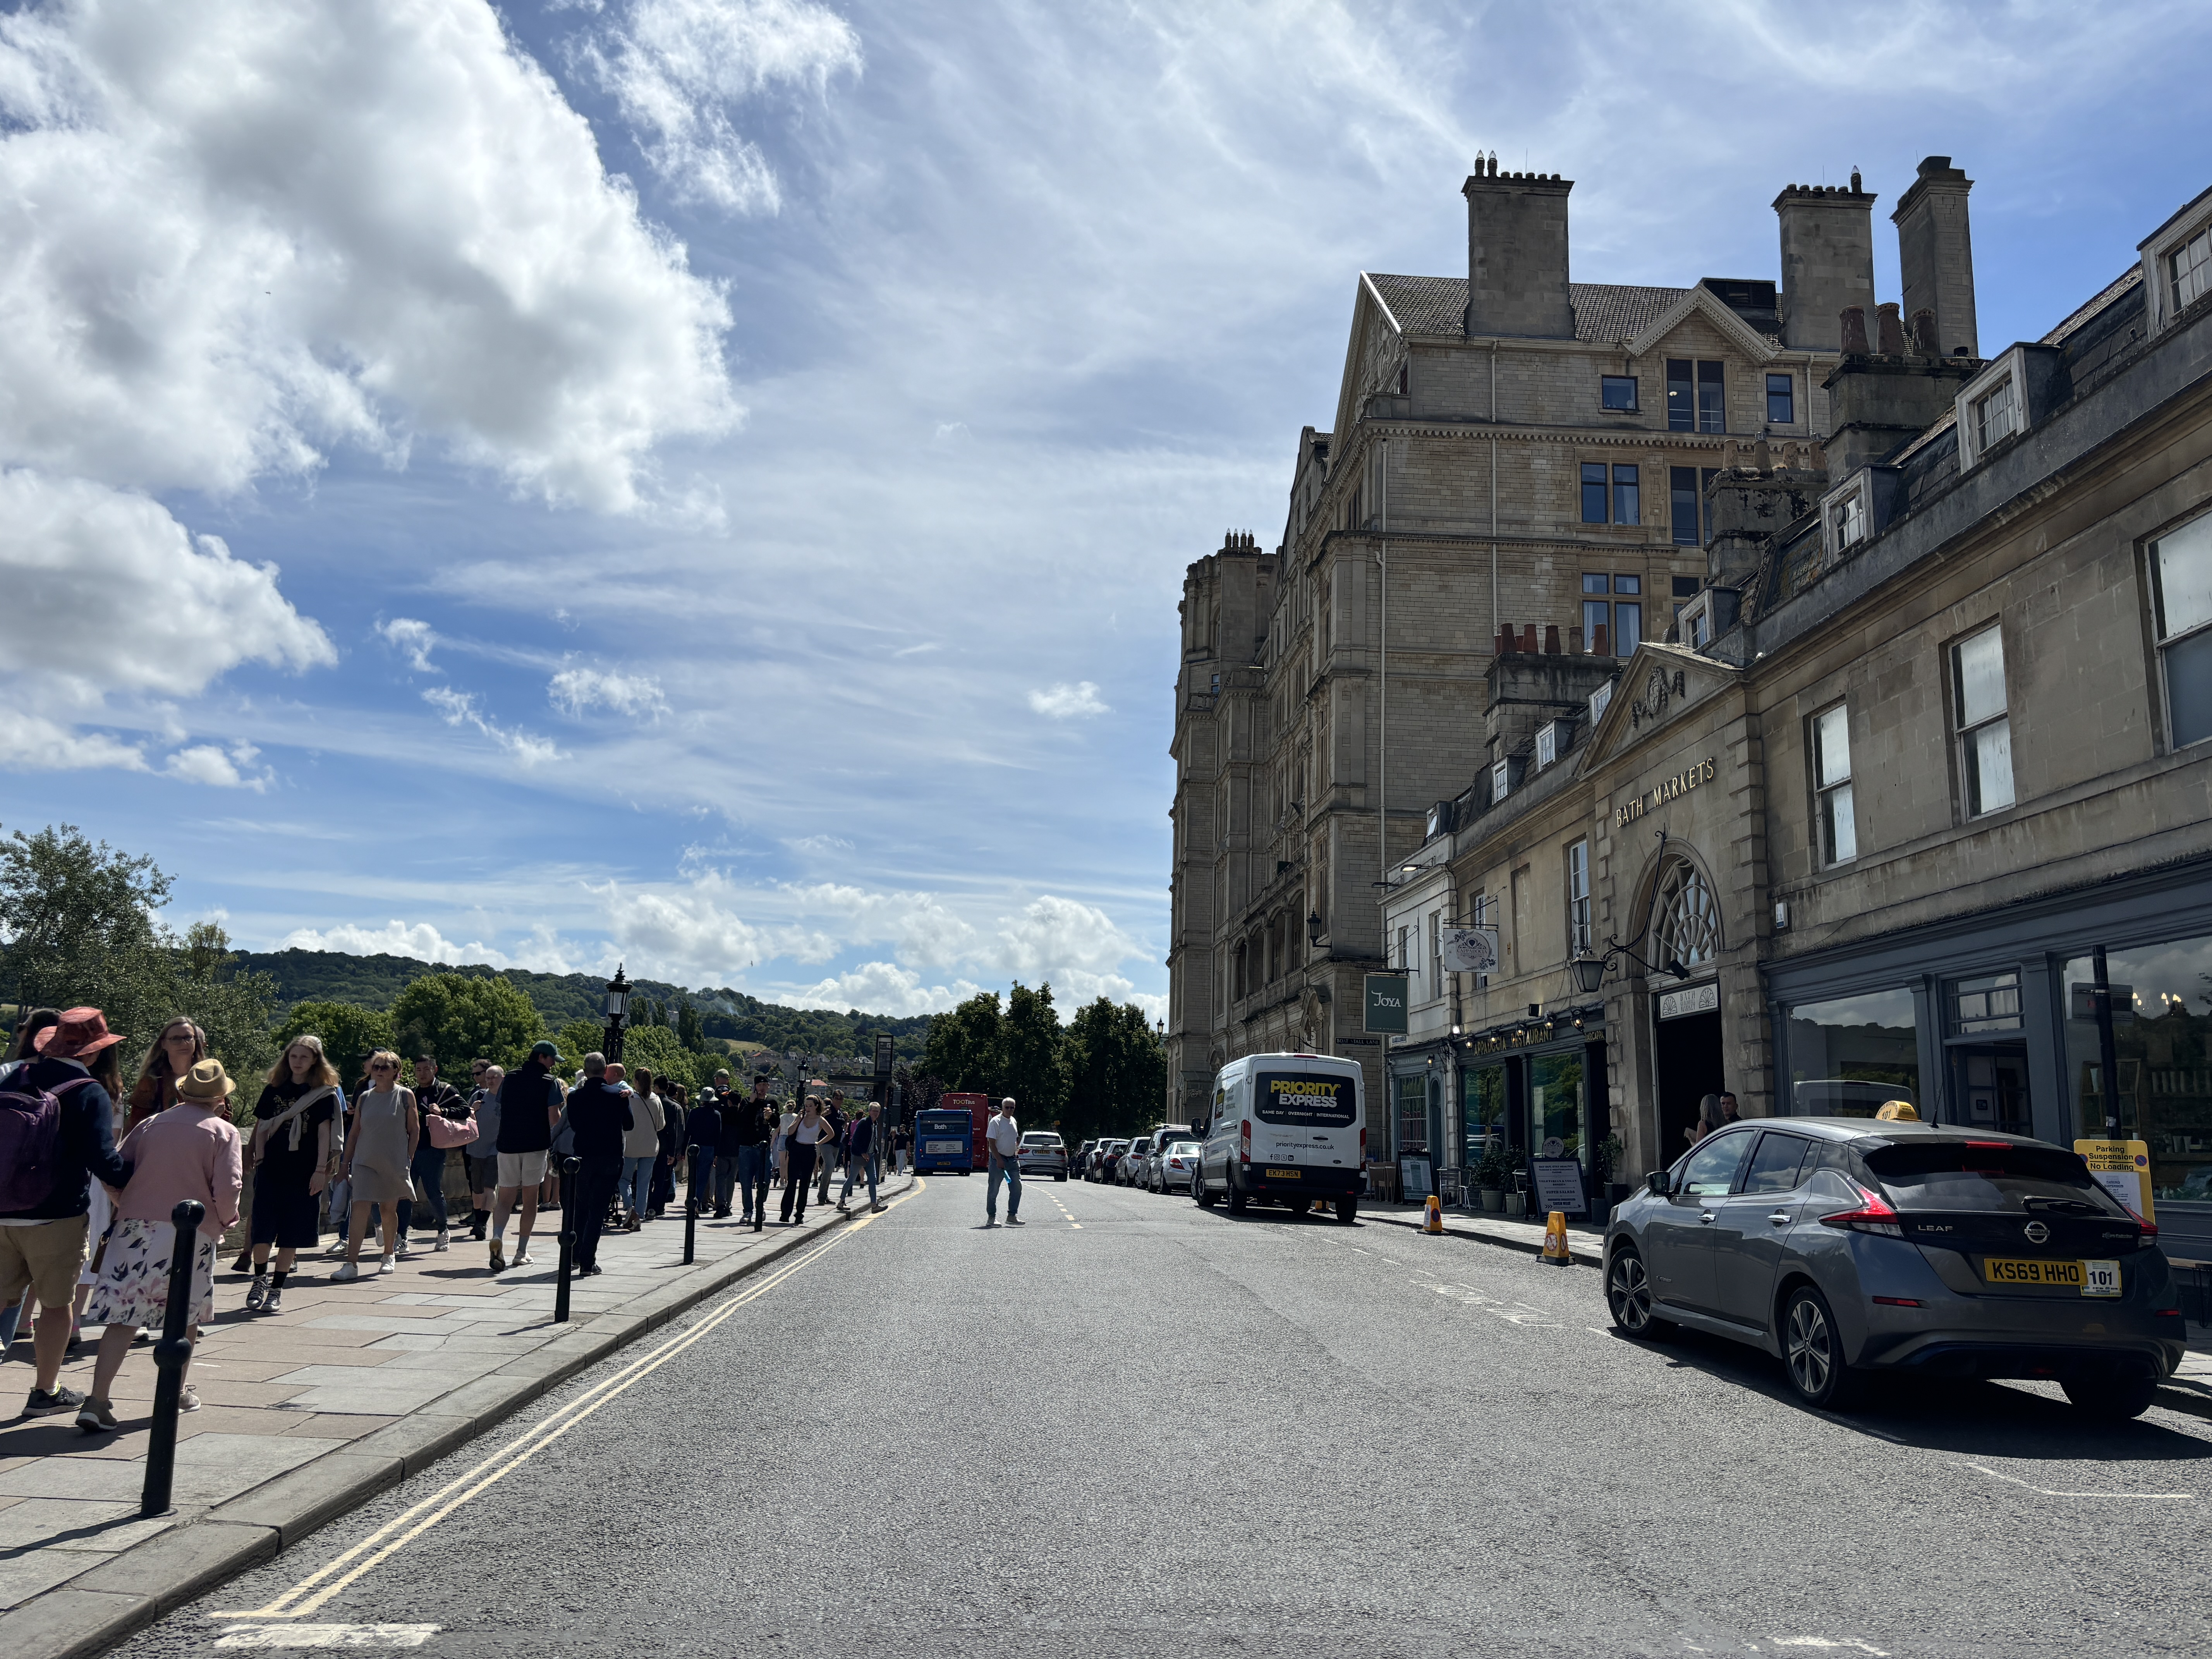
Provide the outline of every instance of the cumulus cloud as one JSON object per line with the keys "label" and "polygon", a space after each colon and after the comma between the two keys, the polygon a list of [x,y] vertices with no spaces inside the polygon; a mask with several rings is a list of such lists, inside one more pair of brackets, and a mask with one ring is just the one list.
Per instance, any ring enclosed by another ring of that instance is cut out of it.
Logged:
{"label": "cumulus cloud", "polygon": [[1121,929],[1103,910],[1063,897],[1047,896],[1032,900],[1018,915],[1000,919],[998,960],[1015,978],[1031,983],[1049,980],[1063,1010],[1103,995],[1118,1001],[1130,999],[1133,982],[1116,970],[1128,958],[1149,954],[1139,942]]}
{"label": "cumulus cloud", "polygon": [[1061,683],[1040,690],[1033,690],[1028,693],[1029,706],[1036,714],[1056,720],[1092,717],[1111,712],[1109,706],[1100,698],[1098,684],[1088,680],[1073,684]]}
{"label": "cumulus cloud", "polygon": [[417,672],[441,672],[430,659],[428,653],[439,642],[437,635],[428,623],[417,619],[401,617],[379,623],[377,630],[386,641],[406,657],[411,668]]}
{"label": "cumulus cloud", "polygon": [[647,969],[692,982],[727,984],[739,981],[744,970],[765,955],[763,933],[738,914],[741,896],[734,884],[717,872],[704,871],[682,887],[624,889],[613,881],[590,889],[604,907],[610,934],[626,958]]}
{"label": "cumulus cloud", "polygon": [[0,764],[19,769],[56,770],[111,768],[132,770],[147,770],[143,750],[103,732],[78,731],[18,709],[0,705]]}
{"label": "cumulus cloud", "polygon": [[526,769],[566,757],[552,742],[520,729],[503,726],[481,710],[473,694],[435,686],[423,690],[422,700],[440,710],[448,726],[469,725],[507,751]]}
{"label": "cumulus cloud", "polygon": [[785,890],[810,917],[828,917],[843,924],[837,930],[848,943],[892,943],[902,960],[940,969],[971,958],[974,953],[978,931],[948,908],[937,896],[925,892],[873,890],[842,884],[790,884]]}
{"label": "cumulus cloud", "polygon": [[629,676],[586,668],[568,668],[556,673],[549,684],[549,698],[554,708],[576,719],[592,708],[602,707],[627,716],[657,719],[669,712],[669,706],[658,680],[647,676]]}
{"label": "cumulus cloud", "polygon": [[730,316],[719,290],[689,272],[684,248],[642,222],[633,195],[603,170],[589,127],[480,0],[331,0],[276,7],[227,0],[180,9],[154,0],[78,0],[0,17],[0,243],[13,252],[0,270],[0,459],[130,487],[236,491],[259,476],[309,473],[332,444],[357,443],[399,463],[419,432],[544,499],[620,512],[639,505],[648,449],[667,434],[724,431],[734,420],[720,345]]}
{"label": "cumulus cloud", "polygon": [[580,964],[548,928],[535,929],[530,942],[512,956],[476,940],[462,945],[447,939],[434,925],[391,921],[380,928],[345,923],[321,930],[304,927],[294,930],[279,940],[276,948],[332,951],[358,955],[390,954],[444,964],[479,963],[499,969],[520,968],[539,972],[564,973],[576,971]]}
{"label": "cumulus cloud", "polygon": [[274,779],[265,769],[258,772],[249,771],[258,757],[258,750],[252,744],[234,744],[228,750],[212,744],[182,748],[170,756],[162,770],[177,780],[218,787],[244,787],[262,793]]}
{"label": "cumulus cloud", "polygon": [[843,1011],[852,1009],[899,1017],[909,1017],[946,1011],[982,988],[968,980],[958,980],[951,985],[926,986],[919,974],[889,963],[871,962],[799,990],[784,994],[782,1000],[792,1006]]}
{"label": "cumulus cloud", "polygon": [[739,134],[731,117],[737,105],[778,86],[825,94],[830,80],[841,74],[860,74],[863,62],[859,38],[842,17],[809,0],[637,0],[574,44],[575,61],[612,95],[650,164],[678,198],[742,213],[778,211],[781,198],[775,171],[758,145]]}

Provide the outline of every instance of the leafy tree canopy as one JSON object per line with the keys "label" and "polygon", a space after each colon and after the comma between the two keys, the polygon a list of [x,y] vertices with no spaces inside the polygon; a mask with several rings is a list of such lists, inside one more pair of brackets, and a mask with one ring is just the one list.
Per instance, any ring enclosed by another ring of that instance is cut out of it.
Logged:
{"label": "leafy tree canopy", "polygon": [[998,1092],[1002,1073],[1000,1028],[1003,1016],[999,996],[995,992],[981,992],[933,1020],[922,1059],[922,1070],[942,1080],[945,1089],[955,1091]]}
{"label": "leafy tree canopy", "polygon": [[465,1076],[470,1060],[481,1054],[509,1069],[523,1062],[531,1046],[544,1034],[543,1019],[527,995],[503,977],[483,979],[454,974],[439,973],[422,975],[407,986],[393,1001],[390,1016],[395,1044],[404,1060],[428,1053],[435,1056],[442,1072]]}
{"label": "leafy tree canopy", "polygon": [[301,1035],[312,1034],[320,1038],[325,1052],[349,1091],[362,1074],[368,1055],[377,1048],[393,1047],[392,1020],[388,1012],[365,1010],[343,1002],[318,1001],[296,1004],[275,1033],[274,1048],[281,1055]]}

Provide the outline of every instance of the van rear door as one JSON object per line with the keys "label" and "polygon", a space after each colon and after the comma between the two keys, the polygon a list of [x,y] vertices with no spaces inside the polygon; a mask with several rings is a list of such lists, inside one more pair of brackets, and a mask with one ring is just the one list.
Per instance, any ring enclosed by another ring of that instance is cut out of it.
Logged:
{"label": "van rear door", "polygon": [[1353,1168],[1358,1165],[1357,1078],[1345,1073],[1308,1071],[1287,1065],[1256,1069],[1253,1080],[1250,1115],[1253,1126],[1252,1159],[1255,1165]]}

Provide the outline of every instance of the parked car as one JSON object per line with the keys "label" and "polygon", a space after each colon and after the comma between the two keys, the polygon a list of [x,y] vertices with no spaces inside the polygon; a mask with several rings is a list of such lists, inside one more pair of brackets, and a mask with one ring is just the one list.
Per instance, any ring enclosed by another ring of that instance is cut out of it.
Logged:
{"label": "parked car", "polygon": [[1064,1142],[1057,1133],[1047,1131],[1024,1132],[1017,1157],[1018,1164],[1024,1178],[1048,1176],[1062,1182],[1067,1179],[1067,1155]]}
{"label": "parked car", "polygon": [[1150,1158],[1150,1140],[1139,1138],[1129,1142],[1127,1149],[1121,1157],[1116,1174],[1117,1184],[1135,1187],[1146,1185]]}
{"label": "parked car", "polygon": [[1127,1150],[1129,1142],[1124,1139],[1103,1139],[1097,1143],[1091,1155],[1085,1179],[1103,1183],[1111,1182],[1115,1177],[1115,1166],[1121,1152]]}
{"label": "parked car", "polygon": [[1093,1139],[1084,1141],[1069,1160],[1070,1173],[1073,1177],[1080,1180],[1089,1180],[1089,1168],[1091,1153],[1098,1143]]}
{"label": "parked car", "polygon": [[1200,1151],[1199,1142],[1189,1139],[1178,1139],[1170,1143],[1153,1161],[1150,1188],[1156,1193],[1189,1192]]}
{"label": "parked car", "polygon": [[2075,1152],[2026,1137],[1929,1123],[1791,1117],[1729,1126],[1614,1208],[1604,1242],[1606,1297],[1615,1324],[1628,1335],[1661,1340],[1684,1325],[1761,1347],[1778,1358],[1800,1400],[1819,1408],[1845,1409],[1879,1374],[2055,1380],[2085,1413],[2110,1419],[2139,1415],[2185,1353],[2185,1325],[2173,1279],[2152,1226],[2098,1185]]}

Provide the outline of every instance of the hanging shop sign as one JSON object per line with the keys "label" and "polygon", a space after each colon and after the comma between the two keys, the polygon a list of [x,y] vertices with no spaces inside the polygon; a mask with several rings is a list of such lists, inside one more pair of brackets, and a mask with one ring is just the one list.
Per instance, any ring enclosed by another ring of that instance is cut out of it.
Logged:
{"label": "hanging shop sign", "polygon": [[1364,1030],[1369,1033],[1404,1034],[1407,1030],[1407,976],[1401,975],[1364,975]]}
{"label": "hanging shop sign", "polygon": [[1495,971],[1499,961],[1499,933],[1496,928],[1476,927],[1451,930],[1444,934],[1440,949],[1443,966],[1446,971],[1489,973]]}

